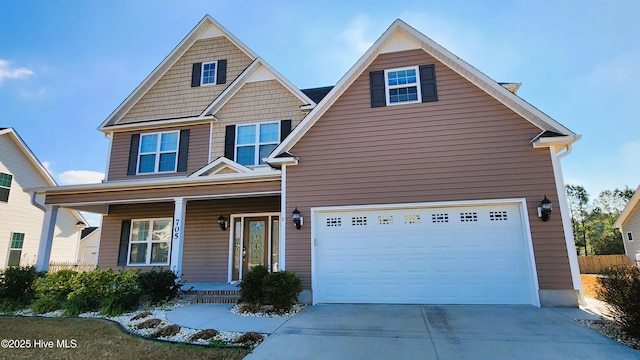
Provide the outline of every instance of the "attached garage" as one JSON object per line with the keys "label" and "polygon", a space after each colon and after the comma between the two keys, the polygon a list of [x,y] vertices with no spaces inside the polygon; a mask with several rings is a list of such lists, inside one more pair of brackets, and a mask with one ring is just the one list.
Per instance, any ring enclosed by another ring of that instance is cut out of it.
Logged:
{"label": "attached garage", "polygon": [[532,246],[524,200],[507,200],[490,202],[386,205],[382,206],[313,208],[312,282],[314,303],[382,303],[405,304],[539,304]]}

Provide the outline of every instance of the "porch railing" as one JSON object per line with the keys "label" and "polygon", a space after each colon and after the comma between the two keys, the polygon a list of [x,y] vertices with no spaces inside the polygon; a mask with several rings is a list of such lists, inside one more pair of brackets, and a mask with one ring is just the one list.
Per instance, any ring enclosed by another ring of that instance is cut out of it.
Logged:
{"label": "porch railing", "polygon": [[50,273],[65,269],[72,270],[79,272],[84,272],[91,271],[95,269],[95,263],[87,263],[65,262],[50,262],[48,272]]}

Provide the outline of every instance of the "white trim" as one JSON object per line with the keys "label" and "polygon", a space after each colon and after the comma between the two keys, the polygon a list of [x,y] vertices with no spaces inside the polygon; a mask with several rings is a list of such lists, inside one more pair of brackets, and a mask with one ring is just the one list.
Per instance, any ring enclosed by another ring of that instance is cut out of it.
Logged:
{"label": "white trim", "polygon": [[[173,173],[177,172],[180,144],[180,130],[173,130],[173,131],[142,133],[140,135],[140,140],[138,146],[138,153],[136,167],[136,175],[160,174]],[[173,170],[167,171],[160,171],[160,159],[162,154],[170,154],[175,152],[175,160]],[[176,134],[177,138],[176,149],[171,151],[162,151],[161,148],[163,135]],[[155,156],[154,167],[154,171],[141,173],[140,168],[141,157],[147,155],[153,155]],[[142,138],[145,136],[156,136],[156,148],[154,152],[142,152]]]}
{"label": "white trim", "polygon": [[105,138],[109,139],[108,140],[108,147],[107,160],[105,165],[104,178],[103,182],[109,181],[108,180],[109,169],[110,165],[112,148],[113,136],[112,134],[105,134]]}
{"label": "white trim", "polygon": [[287,220],[286,209],[286,166],[282,166],[281,173],[281,190],[280,194],[281,198],[280,231],[280,247],[279,270],[286,270],[286,225]]}
{"label": "white trim", "polygon": [[[456,201],[434,202],[406,203],[386,204],[357,205],[339,206],[314,207],[310,208],[311,216],[311,266],[312,290],[317,288],[316,235],[317,231],[316,218],[319,213],[352,211],[357,210],[409,209],[415,208],[462,207],[466,207],[476,205],[500,205],[513,204],[518,205],[521,213],[521,218],[523,229],[525,244],[527,248],[529,264],[529,271],[532,281],[531,304],[540,307],[539,289],[539,285],[535,260],[535,255],[533,249],[533,241],[530,228],[526,202],[526,198],[509,198],[506,199],[470,200]],[[317,304],[315,291],[314,291],[312,303],[313,305]]]}
{"label": "white trim", "polygon": [[550,130],[569,135],[574,133],[511,92],[478,70],[398,18],[365,53],[338,82],[319,104],[305,118],[292,132],[272,153],[267,161],[269,162],[281,153],[289,151],[334,103],[341,95],[372,62],[380,52],[383,45],[388,45],[387,41],[395,32],[399,32],[417,41],[420,48],[462,76],[499,101],[542,130]]}
{"label": "white trim", "polygon": [[217,118],[211,115],[205,116],[194,116],[174,119],[156,120],[147,120],[143,122],[137,122],[110,126],[102,130],[106,134],[111,134],[120,130],[123,131],[134,129],[138,130],[149,129],[153,129],[155,130],[165,128],[172,128],[180,126],[192,125],[196,125],[200,123],[217,122]]}
{"label": "white trim", "polygon": [[[205,86],[216,85],[217,83],[218,62],[216,59],[215,61],[203,62],[201,63],[201,67],[200,72],[201,70],[200,82],[200,86]],[[204,84],[204,69],[205,65],[209,65],[211,64],[215,64],[214,69],[213,82],[208,83]]]}
{"label": "white trim", "polygon": [[174,216],[172,220],[172,231],[170,241],[169,258],[170,268],[176,275],[179,280],[182,275],[183,254],[184,238],[184,231],[186,220],[186,211],[187,201],[183,198],[175,198],[174,207]]}
{"label": "white trim", "polygon": [[35,266],[38,271],[46,271],[48,270],[51,251],[59,207],[58,205],[47,204],[42,227]]}
{"label": "white trim", "polygon": [[[280,213],[276,212],[264,212],[260,213],[245,213],[231,214],[229,222],[229,241],[228,284],[237,281],[232,279],[233,269],[234,233],[234,226],[235,220],[239,218],[241,223],[240,232],[241,232],[240,237],[242,242],[244,239],[245,218],[262,217],[268,217],[267,224],[267,252],[268,264],[264,265],[271,271],[271,265],[272,255],[271,251],[272,241],[272,223],[273,217],[278,217],[281,223]],[[242,280],[243,274],[243,269],[244,255],[241,250],[240,256],[239,279],[238,281]],[[282,244],[280,242],[280,252],[282,248]]]}
{"label": "white trim", "polygon": [[559,156],[563,156],[563,154],[558,155],[554,147],[550,147],[549,149],[553,170],[556,189],[559,205],[561,212],[561,217],[564,235],[566,243],[566,248],[570,267],[572,279],[574,289],[579,291],[579,300],[583,305],[585,302],[577,255],[571,222],[570,213],[564,180],[561,166]]}
{"label": "white trim", "polygon": [[208,154],[208,163],[211,163],[212,159],[213,147],[213,122],[211,122],[210,125],[208,143],[209,141]]}
{"label": "white trim", "polygon": [[[151,263],[151,256],[153,240],[152,241],[153,223],[156,221],[169,221],[169,225],[172,225],[173,218],[141,218],[139,219],[131,219],[131,228],[129,232],[127,259],[126,266],[165,266],[170,265],[170,259],[172,255],[172,237],[171,233],[168,240],[164,241],[157,241],[154,243],[168,243],[169,247],[167,255],[167,263]],[[147,247],[145,257],[145,263],[130,263],[131,249],[133,244],[132,242],[133,226],[134,222],[146,222],[149,221],[149,231],[148,238],[144,241],[136,241],[136,244],[147,244]]]}
{"label": "white trim", "polygon": [[227,167],[231,168],[239,173],[251,173],[255,170],[240,164],[225,157],[219,157],[214,161],[203,167],[187,177],[191,178],[195,178],[199,177],[215,168],[220,166]]}
{"label": "white trim", "polygon": [[[384,72],[385,89],[386,103],[387,106],[394,106],[398,105],[418,103],[422,102],[420,72],[418,66],[412,66],[406,67],[389,69],[385,69]],[[394,72],[405,71],[408,70],[414,70],[416,74],[416,80],[415,84],[389,85],[389,81],[388,76],[389,72]],[[393,103],[390,100],[390,91],[397,89],[409,88],[412,87],[416,87],[417,91],[417,96],[416,100],[401,101]]]}

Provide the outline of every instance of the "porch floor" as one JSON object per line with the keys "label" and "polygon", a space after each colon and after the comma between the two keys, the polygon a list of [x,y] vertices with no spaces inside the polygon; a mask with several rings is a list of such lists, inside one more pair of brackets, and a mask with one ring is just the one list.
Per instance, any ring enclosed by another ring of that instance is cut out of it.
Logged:
{"label": "porch floor", "polygon": [[222,283],[204,283],[188,282],[184,282],[181,290],[186,291],[190,290],[195,291],[216,291],[223,290],[234,291],[238,291],[239,289],[236,284]]}

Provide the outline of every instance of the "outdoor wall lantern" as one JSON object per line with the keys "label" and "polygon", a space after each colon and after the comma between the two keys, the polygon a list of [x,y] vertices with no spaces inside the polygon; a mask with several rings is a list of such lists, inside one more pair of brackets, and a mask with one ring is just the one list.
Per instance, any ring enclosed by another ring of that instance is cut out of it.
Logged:
{"label": "outdoor wall lantern", "polygon": [[297,230],[300,230],[302,225],[303,225],[303,218],[301,215],[300,211],[296,207],[294,211],[292,213],[292,220]]}
{"label": "outdoor wall lantern", "polygon": [[544,222],[548,221],[553,208],[552,203],[545,195],[538,208],[538,215]]}
{"label": "outdoor wall lantern", "polygon": [[226,218],[222,215],[221,214],[217,221],[218,224],[222,230],[222,231],[226,231],[226,230],[228,227],[228,223]]}

